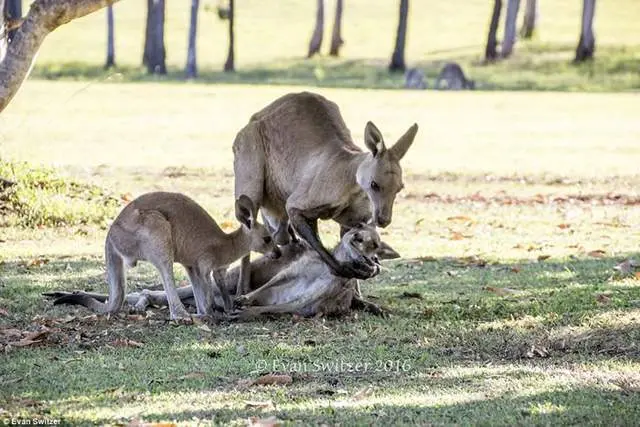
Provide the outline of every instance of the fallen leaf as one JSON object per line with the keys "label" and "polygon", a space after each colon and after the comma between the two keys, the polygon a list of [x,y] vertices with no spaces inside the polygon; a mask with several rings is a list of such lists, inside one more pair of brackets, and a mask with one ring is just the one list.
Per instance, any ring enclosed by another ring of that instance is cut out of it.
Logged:
{"label": "fallen leaf", "polygon": [[456,240],[454,241],[466,239],[465,238],[465,236],[461,233],[456,231],[452,231],[449,238],[451,240]]}
{"label": "fallen leaf", "polygon": [[263,409],[268,408],[274,408],[274,405],[272,401],[244,401],[245,405],[245,408],[259,408]]}
{"label": "fallen leaf", "polygon": [[146,319],[146,316],[142,314],[129,314],[126,316],[127,320],[134,321],[141,321]]}
{"label": "fallen leaf", "polygon": [[282,374],[266,374],[256,379],[253,383],[253,385],[287,385],[292,383],[294,381],[290,375]]}
{"label": "fallen leaf", "polygon": [[446,218],[448,221],[459,222],[468,222],[473,223],[476,221],[471,218],[467,216],[454,216]]}
{"label": "fallen leaf", "polygon": [[562,223],[558,225],[558,228],[563,229],[567,229],[571,227],[571,225],[566,223]]}
{"label": "fallen leaf", "polygon": [[27,268],[35,267],[39,267],[48,263],[50,259],[42,257],[38,257],[40,258],[35,258],[25,262],[23,265]]}
{"label": "fallen leaf", "polygon": [[353,395],[352,398],[354,400],[361,400],[373,394],[374,389],[371,387],[365,387],[360,390]]}
{"label": "fallen leaf", "polygon": [[24,347],[28,346],[42,342],[42,340],[36,340],[26,339],[24,338],[18,341],[8,343],[8,345],[16,347]]}
{"label": "fallen leaf", "polygon": [[527,358],[540,357],[544,358],[549,356],[549,352],[546,348],[533,345],[532,345],[525,355],[526,355]]}
{"label": "fallen leaf", "polygon": [[514,266],[510,268],[510,271],[514,273],[518,273],[522,271],[521,267],[517,266]]}
{"label": "fallen leaf", "polygon": [[144,346],[144,344],[143,343],[132,340],[126,339],[116,339],[110,343],[116,347],[134,347],[139,348]]}
{"label": "fallen leaf", "polygon": [[483,288],[483,289],[487,291],[492,292],[500,296],[504,296],[516,294],[521,292],[521,291],[509,288],[499,288],[488,286]]}
{"label": "fallen leaf", "polygon": [[543,261],[548,259],[552,256],[548,255],[539,255],[537,258],[538,261]]}
{"label": "fallen leaf", "polygon": [[133,199],[133,195],[129,192],[128,192],[121,195],[121,200],[127,203],[131,202]]}
{"label": "fallen leaf", "polygon": [[417,292],[404,292],[399,296],[402,298],[423,299],[423,295]]}
{"label": "fallen leaf", "polygon": [[606,253],[604,250],[600,249],[596,250],[593,250],[587,253],[589,256],[597,258],[601,258],[605,257]]}
{"label": "fallen leaf", "polygon": [[634,275],[637,280],[640,280],[640,272],[636,272],[635,275]]}
{"label": "fallen leaf", "polygon": [[263,419],[256,417],[252,417],[248,418],[248,426],[273,427],[279,427],[281,424],[281,420],[277,419],[275,416],[271,416],[271,417]]}
{"label": "fallen leaf", "polygon": [[611,302],[611,298],[609,295],[602,293],[598,293],[600,294],[596,294],[596,301],[601,304],[607,304]]}
{"label": "fallen leaf", "polygon": [[632,274],[637,267],[640,267],[639,263],[632,259],[628,259],[624,261],[613,267],[613,269],[625,275]]}
{"label": "fallen leaf", "polygon": [[9,313],[6,309],[0,308],[0,315],[3,316],[8,317],[9,315]]}
{"label": "fallen leaf", "polygon": [[426,218],[421,218],[419,219],[415,222],[415,226],[417,226],[421,224],[424,220]]}
{"label": "fallen leaf", "polygon": [[175,379],[177,380],[196,379],[200,378],[204,378],[206,375],[206,373],[205,372],[201,372],[197,371],[199,372],[192,372],[188,374],[186,374]]}
{"label": "fallen leaf", "polygon": [[198,326],[198,329],[202,330],[209,333],[212,332],[211,328],[209,327],[205,324],[202,324]]}

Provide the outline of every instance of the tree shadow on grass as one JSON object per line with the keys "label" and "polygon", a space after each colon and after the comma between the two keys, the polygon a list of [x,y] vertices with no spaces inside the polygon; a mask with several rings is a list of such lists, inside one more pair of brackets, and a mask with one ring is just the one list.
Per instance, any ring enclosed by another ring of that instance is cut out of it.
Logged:
{"label": "tree shadow on grass", "polygon": [[[393,399],[373,399],[371,403],[366,399],[332,398],[308,402],[309,409],[290,407],[283,409],[263,409],[205,408],[198,410],[178,408],[166,411],[144,411],[142,418],[146,421],[164,421],[168,420],[185,421],[191,420],[210,421],[216,424],[223,425],[234,422],[243,422],[252,416],[262,420],[274,415],[278,420],[296,425],[407,425],[411,424],[450,425],[632,425],[640,416],[640,393],[627,393],[595,387],[581,387],[523,395],[517,392],[504,394],[497,397],[483,397],[481,385],[472,393],[460,393],[457,397],[449,396],[450,400],[462,400],[456,403],[439,403],[425,391],[405,395],[407,403]],[[409,402],[416,401],[425,401],[424,405]],[[87,421],[80,418],[68,421]],[[106,418],[99,421],[107,422],[112,420]]]}

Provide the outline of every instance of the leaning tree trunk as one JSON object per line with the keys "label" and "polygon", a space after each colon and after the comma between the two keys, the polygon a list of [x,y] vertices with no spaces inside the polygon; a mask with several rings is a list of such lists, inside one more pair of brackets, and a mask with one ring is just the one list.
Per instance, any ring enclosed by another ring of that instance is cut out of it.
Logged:
{"label": "leaning tree trunk", "polygon": [[576,49],[575,62],[583,62],[592,59],[595,51],[595,38],[593,30],[593,22],[595,11],[596,0],[583,0],[583,7],[581,29],[581,33],[578,45]]}
{"label": "leaning tree trunk", "polygon": [[[6,0],[4,7],[0,9],[5,11],[5,15],[7,19],[16,20],[20,19],[22,16],[22,0]],[[9,31],[8,35],[9,41],[13,38],[17,30],[18,29],[14,29]]]}
{"label": "leaning tree trunk", "polygon": [[309,45],[308,53],[307,57],[309,58],[319,52],[322,44],[324,27],[324,0],[317,0],[317,5],[315,26]]}
{"label": "leaning tree trunk", "polygon": [[504,34],[504,38],[502,44],[501,54],[503,58],[507,58],[511,55],[516,39],[516,24],[520,1],[521,0],[508,0],[507,5]]}
{"label": "leaning tree trunk", "polygon": [[[75,19],[81,17],[105,7],[110,4],[114,3],[119,0],[35,0],[31,5],[28,13],[23,23],[18,28],[12,41],[9,45],[5,55],[0,54],[0,112],[5,109],[17,92],[30,70],[34,57],[46,36],[58,27]],[[0,21],[0,27],[4,26],[4,16]]]}
{"label": "leaning tree trunk", "polygon": [[115,58],[114,23],[114,17],[113,6],[109,5],[107,9],[107,55],[105,63],[105,68],[110,68],[115,66]]}
{"label": "leaning tree trunk", "polygon": [[143,57],[143,65],[145,65],[149,74],[166,74],[166,54],[164,42],[165,3],[165,0],[147,0],[147,16],[145,36],[145,41]]}
{"label": "leaning tree trunk", "polygon": [[403,71],[406,69],[405,58],[405,50],[407,26],[409,7],[409,0],[400,0],[399,19],[396,36],[396,40],[394,49],[389,67],[389,71]]}
{"label": "leaning tree trunk", "polygon": [[197,25],[199,5],[199,0],[191,0],[190,22],[188,40],[187,62],[186,63],[185,72],[186,78],[197,78],[197,58],[196,47]]}
{"label": "leaning tree trunk", "polygon": [[497,47],[497,31],[499,23],[501,13],[502,5],[502,0],[495,0],[492,13],[485,52],[485,61],[489,62],[494,61],[498,58]]}
{"label": "leaning tree trunk", "polygon": [[344,44],[344,42],[341,36],[342,19],[343,11],[343,0],[336,0],[336,9],[330,49],[330,56],[339,56],[339,51],[340,47]]}
{"label": "leaning tree trunk", "polygon": [[234,0],[229,0],[229,42],[227,58],[224,65],[224,72],[235,72],[234,49],[234,31],[235,13],[235,9]]}
{"label": "leaning tree trunk", "polygon": [[523,23],[520,32],[522,39],[531,39],[535,31],[537,24],[539,11],[538,10],[538,0],[526,0],[524,16]]}

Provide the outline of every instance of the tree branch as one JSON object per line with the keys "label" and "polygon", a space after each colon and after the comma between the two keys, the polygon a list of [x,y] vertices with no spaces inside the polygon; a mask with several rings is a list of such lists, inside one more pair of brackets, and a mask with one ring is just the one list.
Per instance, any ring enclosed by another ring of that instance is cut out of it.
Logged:
{"label": "tree branch", "polygon": [[16,93],[30,72],[34,57],[47,35],[60,26],[96,11],[120,0],[35,0],[31,5],[29,12],[15,34],[3,58],[0,58],[0,113],[4,110]]}

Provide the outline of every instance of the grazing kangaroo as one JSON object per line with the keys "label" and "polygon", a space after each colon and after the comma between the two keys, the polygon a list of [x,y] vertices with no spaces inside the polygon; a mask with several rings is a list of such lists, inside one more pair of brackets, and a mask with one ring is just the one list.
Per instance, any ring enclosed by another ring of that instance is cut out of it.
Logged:
{"label": "grazing kangaroo", "polygon": [[428,85],[425,79],[424,73],[420,69],[416,68],[410,68],[405,74],[405,83],[404,87],[407,89],[427,89]]}
{"label": "grazing kangaroo", "polygon": [[178,193],[152,192],[143,195],[134,200],[123,209],[108,231],[105,246],[105,254],[109,287],[109,297],[107,305],[96,300],[92,308],[99,312],[115,313],[121,309],[124,301],[126,281],[125,268],[135,266],[139,260],[147,261],[153,264],[160,273],[167,297],[171,319],[185,319],[190,318],[176,291],[173,272],[173,263],[178,262],[184,266],[193,288],[198,314],[203,315],[211,312],[213,300],[212,290],[215,283],[221,293],[225,310],[229,312],[233,306],[223,278],[229,264],[246,255],[252,250],[278,257],[279,249],[273,241],[267,229],[256,221],[256,211],[249,197],[240,196],[236,203],[236,215],[242,224],[240,228],[226,235],[207,212],[189,197]]}
{"label": "grazing kangaroo", "polygon": [[373,123],[368,122],[365,128],[365,144],[371,152],[363,152],[354,142],[336,104],[317,94],[302,92],[283,96],[252,116],[249,122],[238,134],[233,144],[236,197],[245,193],[272,223],[282,225],[289,221],[294,231],[313,248],[336,274],[346,278],[369,278],[375,273],[374,265],[358,263],[340,263],[323,245],[318,236],[317,223],[318,219],[333,219],[342,226],[342,233],[359,223],[373,221],[375,225],[385,227],[391,222],[393,204],[397,193],[404,187],[400,163],[415,138],[418,128],[416,123],[388,150],[381,133]]}
{"label": "grazing kangaroo", "polygon": [[[355,279],[346,279],[333,275],[317,253],[302,241],[298,241],[285,246],[282,250],[282,256],[274,261],[264,256],[251,263],[250,289],[257,290],[253,303],[260,307],[250,307],[240,313],[238,317],[247,318],[269,312],[268,307],[276,305],[273,312],[289,312],[309,316],[321,313],[327,315],[338,314],[348,311],[352,304],[355,291]],[[344,236],[334,252],[338,258],[346,256],[348,263],[365,256],[375,263],[380,259],[392,259],[400,256],[386,243],[380,241],[373,227],[365,227],[360,231],[354,228]],[[91,308],[96,304],[106,301],[107,295],[81,292],[51,292],[43,295],[56,298],[53,304],[76,304]],[[158,306],[166,306],[168,302],[166,291],[145,290],[129,294],[125,297],[127,304],[139,311],[144,311],[149,305]],[[234,286],[238,283],[241,267],[235,267],[227,272],[225,280],[229,294],[235,292]],[[195,305],[192,286],[177,288],[178,294],[184,304]],[[277,285],[263,291],[259,289],[285,271],[289,279],[280,281]],[[291,311],[287,311],[282,304],[289,304]],[[371,309],[371,307],[361,304],[358,308]],[[374,307],[373,313],[381,313]],[[358,235],[354,235],[354,231],[358,231]]]}
{"label": "grazing kangaroo", "polygon": [[[475,90],[475,81],[467,79],[461,67],[456,63],[447,63],[441,71],[436,81],[435,86],[436,89],[458,90],[466,89]],[[446,82],[446,86],[442,85]]]}

